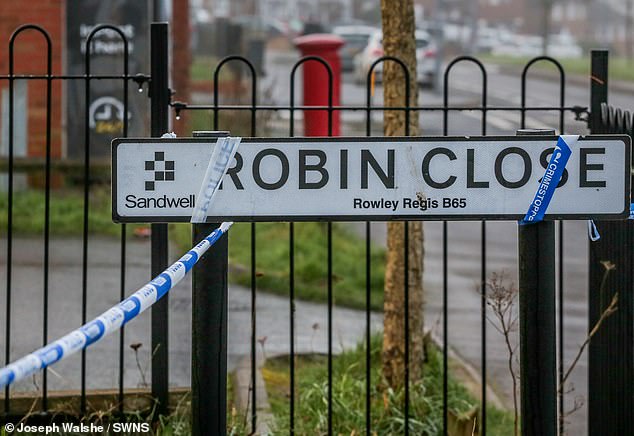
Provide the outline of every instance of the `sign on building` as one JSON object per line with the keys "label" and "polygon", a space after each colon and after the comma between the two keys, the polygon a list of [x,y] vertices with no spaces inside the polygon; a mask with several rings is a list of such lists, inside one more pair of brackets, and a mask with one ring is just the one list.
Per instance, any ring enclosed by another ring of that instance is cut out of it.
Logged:
{"label": "sign on building", "polygon": [[[114,25],[121,30],[128,40],[129,62],[129,74],[147,73],[149,62],[148,20],[150,15],[149,2],[130,0],[68,0],[66,6],[67,26],[66,35],[67,70],[69,75],[84,75],[86,70],[85,60],[86,42],[88,37],[97,24],[106,23]],[[129,88],[127,114],[124,108],[124,88],[122,79],[100,79],[90,81],[90,94],[88,100],[88,115],[89,145],[92,156],[107,157],[110,152],[110,143],[113,138],[123,136],[123,124],[126,116],[128,120],[128,136],[142,136],[146,134],[149,121],[146,117],[148,104],[147,93],[140,94],[133,83]],[[124,42],[117,32],[105,28],[94,35],[90,49],[90,75],[122,75],[124,70]],[[67,156],[74,158],[83,158],[85,143],[85,118],[86,100],[85,85],[83,81],[69,81],[66,115],[68,129],[67,140]]]}

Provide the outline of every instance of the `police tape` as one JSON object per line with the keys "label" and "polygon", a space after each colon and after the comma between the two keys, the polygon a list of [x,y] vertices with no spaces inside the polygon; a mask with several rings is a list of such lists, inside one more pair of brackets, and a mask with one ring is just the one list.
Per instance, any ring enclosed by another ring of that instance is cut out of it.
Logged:
{"label": "police tape", "polygon": [[221,182],[224,177],[241,141],[241,137],[220,137],[215,143],[209,163],[198,193],[194,209],[192,213],[191,223],[204,223],[207,218],[209,208],[220,186]]}
{"label": "police tape", "polygon": [[572,153],[571,147],[578,141],[580,135],[561,135],[558,139],[543,177],[525,216],[520,222],[521,225],[535,223],[542,221],[552,198],[561,179],[567,163]]}
{"label": "police tape", "polygon": [[229,222],[224,222],[177,261],[156,277],[129,297],[91,321],[61,338],[0,369],[0,389],[18,381],[36,372],[62,360],[77,352],[82,350],[95,343],[107,335],[117,330],[158,301],[178,283],[182,280],[203,255],[221,236],[227,232],[233,223]]}

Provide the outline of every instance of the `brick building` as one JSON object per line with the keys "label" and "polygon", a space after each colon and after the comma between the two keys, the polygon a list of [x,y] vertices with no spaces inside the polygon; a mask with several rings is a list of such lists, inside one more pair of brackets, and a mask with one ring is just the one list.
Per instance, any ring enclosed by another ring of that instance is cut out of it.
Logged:
{"label": "brick building", "polygon": [[[54,76],[69,74],[67,62],[70,55],[67,45],[74,38],[69,38],[67,26],[67,7],[73,7],[71,0],[33,0],[27,4],[23,2],[3,1],[0,7],[0,75],[8,75],[10,70],[9,41],[13,32],[26,23],[40,26],[48,32],[51,42],[51,71]],[[14,156],[44,157],[46,153],[46,79],[14,81]],[[83,104],[83,91],[80,96],[69,93],[71,86],[77,88],[77,83],[54,79],[52,83],[51,116],[51,154],[53,158],[77,157],[77,149],[83,149],[83,138],[79,145],[77,130],[69,129],[72,122],[83,124],[83,107],[75,106],[75,100]],[[172,0],[170,27],[173,44],[171,52],[172,73],[172,85],[177,91],[177,99],[189,101],[189,67],[191,60],[189,45],[190,26],[189,19],[189,0]],[[47,70],[47,46],[45,37],[39,32],[30,29],[21,33],[15,40],[13,74],[45,75]],[[8,155],[8,122],[9,80],[0,78],[0,156]],[[144,60],[131,74],[138,72],[149,73],[149,45],[142,47]],[[88,3],[96,4],[102,12],[115,3],[120,8],[126,1],[98,2],[81,2],[81,6],[89,8]],[[102,16],[86,17],[86,22],[102,22],[118,25],[127,24]],[[147,23],[151,22],[151,1],[147,1],[148,17],[143,17]],[[147,42],[149,43],[149,26],[142,26],[137,31],[147,32]],[[147,93],[139,97],[132,92],[131,97],[147,99]],[[100,74],[97,62],[93,74]],[[72,74],[83,74],[83,65],[79,70]],[[181,128],[186,125],[182,122],[174,125]],[[141,134],[145,134],[146,121]],[[116,73],[123,70],[117,66]],[[142,3],[132,3],[136,7]],[[83,43],[77,39],[76,45]],[[142,115],[147,119],[147,112]]]}
{"label": "brick building", "polygon": [[[13,32],[25,23],[37,24],[47,30],[51,39],[51,74],[60,74],[63,69],[63,55],[65,0],[36,0],[27,6],[21,2],[3,1],[0,10],[0,75],[8,75],[10,67],[9,41]],[[14,89],[15,103],[14,115],[16,120],[14,138],[14,151],[16,155],[45,156],[46,148],[46,80],[31,80],[27,81],[16,81]],[[46,74],[47,70],[46,40],[38,31],[28,30],[23,32],[16,38],[14,46],[13,68],[14,74]],[[51,143],[51,156],[58,157],[62,155],[62,82],[55,79],[52,83]],[[0,91],[2,95],[2,116],[0,120],[0,128],[2,132],[1,155],[8,152],[8,134],[7,130],[9,92],[8,91],[8,80],[4,79],[0,81]]]}

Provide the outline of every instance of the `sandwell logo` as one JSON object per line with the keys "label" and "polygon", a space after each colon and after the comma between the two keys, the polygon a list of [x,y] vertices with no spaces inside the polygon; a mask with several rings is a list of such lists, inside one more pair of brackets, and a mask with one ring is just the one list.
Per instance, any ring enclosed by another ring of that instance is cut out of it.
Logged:
{"label": "sandwell logo", "polygon": [[165,160],[165,152],[154,152],[154,160],[145,161],[145,171],[152,171],[152,180],[145,181],[145,191],[154,191],[157,182],[174,181],[175,173],[175,161],[171,160]]}

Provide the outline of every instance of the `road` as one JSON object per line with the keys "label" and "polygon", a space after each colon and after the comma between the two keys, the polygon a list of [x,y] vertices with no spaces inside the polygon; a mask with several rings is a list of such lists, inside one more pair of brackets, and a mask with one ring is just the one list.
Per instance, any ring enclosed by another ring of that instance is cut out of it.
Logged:
{"label": "road", "polygon": [[[448,106],[480,106],[482,102],[482,73],[472,62],[460,62],[453,67],[449,75]],[[270,96],[268,104],[289,105],[290,70],[299,57],[295,52],[268,52],[266,68],[267,76],[261,79],[260,87]],[[485,65],[487,72],[487,106],[521,107],[521,74],[509,74],[495,65]],[[559,106],[560,84],[529,70],[526,86],[526,107],[548,107]],[[496,110],[487,112],[486,135],[513,135],[520,126],[520,112],[516,110]],[[482,135],[481,110],[460,112],[451,111],[448,118],[448,135]],[[355,83],[352,73],[344,73],[341,90],[341,105],[366,105],[366,87]],[[559,133],[559,113],[551,111],[530,111],[526,117],[526,128],[555,128]],[[589,84],[581,86],[568,80],[565,87],[564,106],[589,106]],[[345,122],[342,128],[342,136],[365,135],[365,113],[360,111],[344,111],[342,117]],[[437,110],[424,111],[420,118],[422,132],[426,135],[443,135],[442,113]],[[426,107],[443,106],[443,94],[429,89],[421,89],[418,98],[419,105]],[[628,92],[609,90],[609,103],[625,109],[631,108],[634,87]],[[574,114],[566,112],[564,127],[567,134],[578,134],[587,133],[586,122],[574,121]],[[288,135],[288,112],[281,111],[277,125],[281,134]],[[301,105],[302,91],[301,87],[302,73],[301,68],[297,70],[295,87],[296,105]],[[378,85],[371,100],[371,106],[383,106],[382,86]],[[381,133],[382,115],[376,110],[373,114],[373,132]],[[297,123],[296,134],[301,135],[301,123]],[[302,112],[297,110],[296,119],[301,119]]]}

